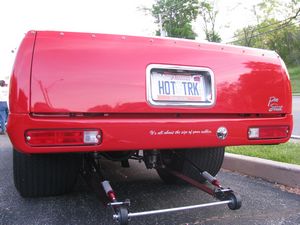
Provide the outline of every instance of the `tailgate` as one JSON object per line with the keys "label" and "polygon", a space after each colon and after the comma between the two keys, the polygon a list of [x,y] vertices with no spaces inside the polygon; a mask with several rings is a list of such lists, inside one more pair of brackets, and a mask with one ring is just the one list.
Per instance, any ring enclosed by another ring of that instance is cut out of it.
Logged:
{"label": "tailgate", "polygon": [[163,113],[235,113],[247,114],[252,113],[291,113],[290,88],[289,79],[281,64],[280,59],[274,52],[215,44],[200,44],[196,42],[182,40],[95,34],[48,32],[37,32],[32,68],[31,81],[31,105],[30,109],[32,113]]}

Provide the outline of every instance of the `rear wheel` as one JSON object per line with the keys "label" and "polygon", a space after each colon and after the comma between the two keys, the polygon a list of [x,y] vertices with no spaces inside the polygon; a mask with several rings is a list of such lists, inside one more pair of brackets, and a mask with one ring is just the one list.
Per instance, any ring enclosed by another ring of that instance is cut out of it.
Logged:
{"label": "rear wheel", "polygon": [[37,197],[50,196],[64,194],[71,191],[76,181],[79,171],[82,160],[82,157],[78,154],[31,154],[33,155],[26,154],[13,150],[13,166],[14,180],[15,186],[21,196],[26,197]]}
{"label": "rear wheel", "polygon": [[[202,171],[206,171],[212,175],[215,176],[219,171],[223,162],[224,157],[224,153],[225,147],[214,147],[216,148],[195,149],[173,150],[175,151],[169,150],[161,151],[162,159],[164,164],[171,169],[175,170],[182,173],[187,176],[192,178],[200,182],[204,182],[205,180],[199,176],[198,171],[187,161],[188,160],[192,162]],[[163,168],[157,169],[158,174],[163,181],[168,184],[181,183],[183,182],[178,178],[169,173]],[[179,154],[175,154],[174,151],[177,153]],[[187,160],[183,159],[186,158]]]}

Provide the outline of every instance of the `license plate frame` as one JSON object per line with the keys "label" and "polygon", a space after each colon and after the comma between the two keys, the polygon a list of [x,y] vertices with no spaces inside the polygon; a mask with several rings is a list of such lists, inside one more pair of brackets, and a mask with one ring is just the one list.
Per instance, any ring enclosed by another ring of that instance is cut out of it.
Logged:
{"label": "license plate frame", "polygon": [[147,66],[146,73],[147,85],[147,101],[152,105],[170,107],[176,106],[209,107],[215,104],[215,90],[214,75],[211,69],[202,67],[179,66],[173,65],[152,64]]}

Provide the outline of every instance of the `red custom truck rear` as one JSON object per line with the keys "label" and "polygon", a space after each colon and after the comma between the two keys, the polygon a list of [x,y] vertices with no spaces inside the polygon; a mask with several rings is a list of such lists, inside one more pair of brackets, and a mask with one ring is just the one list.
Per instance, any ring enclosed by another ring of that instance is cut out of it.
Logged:
{"label": "red custom truck rear", "polygon": [[275,52],[248,48],[175,39],[80,33],[31,31],[27,34],[19,48],[11,79],[9,103],[11,108],[8,123],[8,133],[14,148],[14,176],[16,188],[24,196],[41,196],[65,193],[71,189],[76,179],[84,154],[100,155],[113,160],[119,160],[124,165],[141,150],[145,153],[142,158],[148,168],[156,168],[162,179],[168,183],[175,182],[176,178],[163,169],[166,165],[189,176],[194,176],[189,166],[175,157],[177,153],[182,154],[200,168],[214,175],[218,172],[223,160],[225,146],[240,145],[275,144],[286,142],[290,137],[292,129],[291,100],[291,90],[289,76],[283,62]]}

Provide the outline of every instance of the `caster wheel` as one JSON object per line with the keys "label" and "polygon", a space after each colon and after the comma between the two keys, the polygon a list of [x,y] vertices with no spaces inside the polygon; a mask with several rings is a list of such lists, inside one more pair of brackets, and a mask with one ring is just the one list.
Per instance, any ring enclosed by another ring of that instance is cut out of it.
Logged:
{"label": "caster wheel", "polygon": [[232,200],[230,201],[232,202],[228,203],[228,207],[232,210],[236,210],[241,208],[242,204],[242,201],[240,195],[232,193],[231,192],[228,196],[228,200]]}
{"label": "caster wheel", "polygon": [[127,225],[128,223],[128,209],[125,207],[120,207],[118,213],[119,218],[118,220],[120,225]]}

